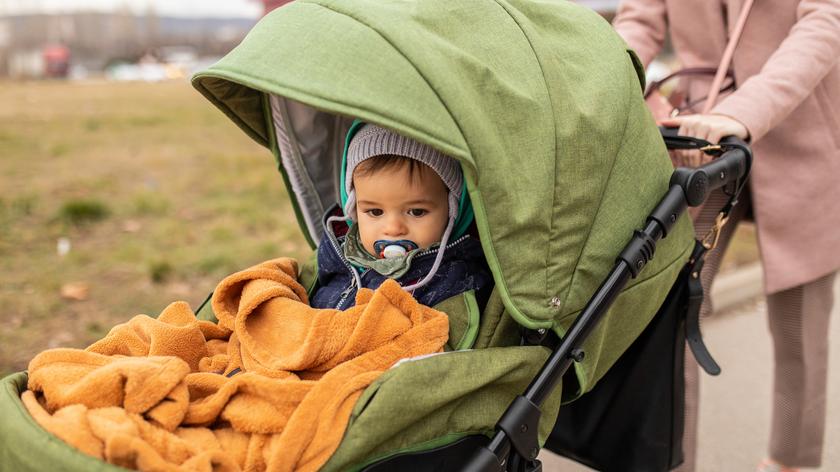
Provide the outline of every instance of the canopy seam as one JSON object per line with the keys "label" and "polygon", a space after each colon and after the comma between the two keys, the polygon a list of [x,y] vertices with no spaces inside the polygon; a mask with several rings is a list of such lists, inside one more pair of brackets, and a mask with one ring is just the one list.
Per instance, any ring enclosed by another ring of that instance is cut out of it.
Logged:
{"label": "canopy seam", "polygon": [[[607,187],[612,178],[612,175],[616,165],[617,157],[616,155],[611,164],[610,169],[603,187],[594,217],[590,221],[589,228],[586,239],[579,252],[568,288],[564,297],[561,307],[565,308],[578,274],[578,268],[582,255],[587,247],[592,235],[592,229],[597,221],[603,206],[603,201],[606,194],[603,189]],[[630,113],[627,113],[621,135],[622,136],[621,143],[625,141],[629,120]],[[629,105],[632,95],[628,93],[625,102],[625,110]],[[636,76],[634,70],[634,77]],[[617,147],[620,149],[621,145]]]}
{"label": "canopy seam", "polygon": [[[546,94],[549,98],[549,102],[553,105],[554,101],[549,87],[546,80],[545,70],[530,38],[522,26],[508,9],[504,5],[501,0],[490,0],[504,10],[518,28],[527,42],[540,69]],[[554,187],[556,190],[557,180],[557,158],[558,145],[556,115],[552,112],[551,115],[552,119],[553,147],[555,155],[552,161],[553,168],[552,177],[554,181]],[[549,264],[551,260],[551,245],[546,243],[545,254],[546,263],[544,267],[545,274],[544,279],[545,280],[544,291],[546,298],[551,294],[549,284]],[[549,221],[549,236],[552,235],[555,218],[551,217]],[[552,192],[552,200],[550,208],[554,208],[556,203],[556,192]]]}

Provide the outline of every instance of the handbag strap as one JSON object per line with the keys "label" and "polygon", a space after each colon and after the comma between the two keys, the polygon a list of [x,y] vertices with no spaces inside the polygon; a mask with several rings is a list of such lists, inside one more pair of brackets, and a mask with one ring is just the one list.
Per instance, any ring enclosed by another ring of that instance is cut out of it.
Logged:
{"label": "handbag strap", "polygon": [[753,0],[745,0],[734,29],[725,49],[720,63],[710,88],[705,104],[701,113],[706,115],[716,103],[723,81],[727,75],[735,49],[743,31],[744,26],[753,4]]}
{"label": "handbag strap", "polygon": [[675,78],[684,76],[699,75],[712,75],[716,73],[717,69],[712,67],[694,67],[692,68],[685,68],[675,71],[659,80],[653,81],[650,82],[644,94],[644,98],[648,98],[653,93],[660,89],[662,85]]}
{"label": "handbag strap", "polygon": [[700,326],[700,309],[705,295],[700,276],[704,263],[704,257],[707,250],[700,241],[695,241],[695,245],[690,258],[687,270],[688,274],[687,285],[688,293],[684,309],[685,323],[684,327],[686,341],[699,366],[710,375],[715,376],[721,374],[721,369],[710,353],[702,337]]}

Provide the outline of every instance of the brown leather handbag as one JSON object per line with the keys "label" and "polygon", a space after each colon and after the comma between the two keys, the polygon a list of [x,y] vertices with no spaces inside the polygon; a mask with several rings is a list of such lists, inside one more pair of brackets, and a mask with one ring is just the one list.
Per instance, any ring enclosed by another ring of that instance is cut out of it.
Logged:
{"label": "brown leather handbag", "polygon": [[[662,90],[671,88],[671,81],[711,77],[716,74],[717,69],[710,67],[682,68],[672,73],[660,80],[650,82],[645,92],[644,97],[647,105],[654,117],[658,121],[684,114],[692,114],[700,112],[699,106],[708,100],[708,95],[697,98],[689,98],[679,90],[673,89],[666,93]],[[719,93],[725,93],[735,89],[734,73],[728,69],[725,76],[726,82],[718,86]]]}

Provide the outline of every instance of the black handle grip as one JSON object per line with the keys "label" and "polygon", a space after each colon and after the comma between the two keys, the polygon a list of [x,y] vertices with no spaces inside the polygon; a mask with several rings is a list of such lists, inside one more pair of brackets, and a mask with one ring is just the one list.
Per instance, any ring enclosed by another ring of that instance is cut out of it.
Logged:
{"label": "black handle grip", "polygon": [[721,156],[697,168],[680,167],[675,170],[671,178],[671,185],[678,185],[684,189],[687,205],[694,207],[701,205],[706,199],[711,191],[746,178],[750,170],[752,158],[751,150],[742,140],[732,137],[727,137],[720,142],[726,150]]}
{"label": "black handle grip", "polygon": [[702,166],[698,169],[703,171],[707,175],[708,179],[709,190],[713,190],[718,188],[723,187],[744,177],[749,169],[749,161],[751,157],[748,154],[747,148],[742,141],[736,138],[729,137],[721,141],[722,144],[738,145],[730,148],[719,157]]}

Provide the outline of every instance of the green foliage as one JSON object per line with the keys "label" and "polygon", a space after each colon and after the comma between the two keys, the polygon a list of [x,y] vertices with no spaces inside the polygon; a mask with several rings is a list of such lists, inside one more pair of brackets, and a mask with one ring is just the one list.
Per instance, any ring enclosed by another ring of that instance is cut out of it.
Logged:
{"label": "green foliage", "polygon": [[174,272],[173,266],[168,261],[154,261],[149,266],[149,276],[153,283],[160,284],[165,282],[170,279]]}
{"label": "green foliage", "polygon": [[106,219],[110,214],[109,207],[99,200],[91,199],[71,199],[62,204],[58,214],[59,219],[67,223],[78,226]]}

